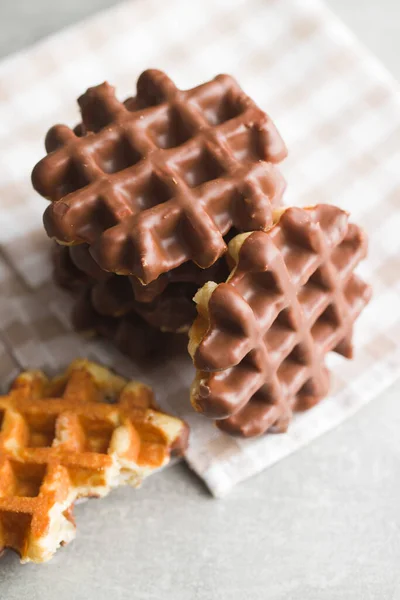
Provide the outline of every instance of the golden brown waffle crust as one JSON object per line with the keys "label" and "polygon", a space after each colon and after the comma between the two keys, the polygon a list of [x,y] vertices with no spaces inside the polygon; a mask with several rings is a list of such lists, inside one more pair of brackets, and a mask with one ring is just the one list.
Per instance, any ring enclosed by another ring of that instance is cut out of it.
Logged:
{"label": "golden brown waffle crust", "polygon": [[172,451],[180,453],[186,448],[188,432],[186,424],[178,418],[158,411],[151,388],[137,381],[128,381],[102,366],[84,359],[75,360],[60,376],[49,379],[41,371],[27,371],[18,376],[7,395],[0,398],[0,548],[9,547],[20,553],[22,562],[43,562],[49,560],[60,545],[67,543],[76,536],[71,511],[76,498],[104,496],[116,486],[128,484],[136,487],[149,475],[168,463]]}

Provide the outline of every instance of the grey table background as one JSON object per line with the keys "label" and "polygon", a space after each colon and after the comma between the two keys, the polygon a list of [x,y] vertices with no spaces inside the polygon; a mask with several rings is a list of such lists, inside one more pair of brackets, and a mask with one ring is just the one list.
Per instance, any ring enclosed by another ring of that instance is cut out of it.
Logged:
{"label": "grey table background", "polygon": [[[138,494],[128,489],[119,490],[104,500],[86,503],[76,508],[78,535],[77,541],[59,552],[51,563],[43,567],[32,565],[21,568],[16,556],[9,552],[0,564],[0,600],[126,599],[145,600],[219,600],[248,598],[252,600],[400,600],[400,423],[399,388],[397,384],[344,425],[256,477],[239,486],[224,500],[213,500],[195,476],[181,463],[147,481]],[[109,0],[69,0],[65,2],[50,0],[0,0],[0,56],[21,48],[100,9],[115,4]],[[353,29],[372,51],[376,53],[393,73],[400,79],[400,2],[395,0],[329,0],[329,4]]]}

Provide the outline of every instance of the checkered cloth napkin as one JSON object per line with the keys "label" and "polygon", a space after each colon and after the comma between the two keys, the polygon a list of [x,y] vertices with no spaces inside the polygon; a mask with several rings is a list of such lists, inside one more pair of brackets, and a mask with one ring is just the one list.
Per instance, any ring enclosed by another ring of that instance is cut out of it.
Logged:
{"label": "checkered cloth napkin", "polygon": [[[21,367],[39,367],[53,374],[77,355],[87,356],[113,366],[125,374],[152,383],[163,406],[181,413],[192,426],[191,445],[186,457],[189,465],[202,477],[214,495],[222,496],[240,481],[261,470],[342,422],[393,382],[400,372],[400,98],[398,85],[319,1],[311,0],[138,0],[122,4],[3,62],[0,66],[0,207],[1,236],[0,271],[0,379],[5,386]],[[356,359],[348,362],[336,355],[329,358],[334,373],[331,395],[312,410],[296,417],[287,434],[268,435],[251,441],[227,437],[201,416],[191,413],[187,391],[194,373],[189,359],[172,359],[160,366],[139,370],[105,342],[87,341],[72,331],[69,322],[70,299],[50,282],[49,245],[40,221],[46,202],[34,193],[30,184],[30,169],[43,154],[43,136],[54,122],[76,123],[78,116],[75,100],[85,89],[106,79],[117,86],[121,99],[132,93],[138,73],[150,66],[166,70],[180,87],[191,87],[223,71],[235,75],[248,94],[274,118],[291,152],[283,168],[289,184],[286,200],[288,204],[308,205],[320,202],[333,202],[352,212],[352,218],[367,229],[370,239],[370,254],[360,273],[374,285],[374,298],[356,325]]]}

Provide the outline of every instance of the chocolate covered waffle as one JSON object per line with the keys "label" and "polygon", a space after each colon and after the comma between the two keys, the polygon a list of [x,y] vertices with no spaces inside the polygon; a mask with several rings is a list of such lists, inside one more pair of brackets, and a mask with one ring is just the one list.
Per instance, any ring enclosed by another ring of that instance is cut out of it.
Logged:
{"label": "chocolate covered waffle", "polygon": [[329,375],[325,363],[325,355],[333,350],[348,358],[352,356],[352,331],[355,320],[370,298],[370,288],[353,273],[355,267],[365,257],[367,246],[365,236],[358,226],[349,223],[347,213],[335,206],[319,205],[311,208],[288,208],[277,213],[275,225],[267,232],[256,232],[239,235],[230,242],[229,251],[235,266],[227,282],[219,285],[208,282],[195,297],[199,316],[191,329],[189,347],[197,372],[191,393],[192,404],[197,411],[216,419],[218,427],[232,434],[254,437],[267,431],[285,431],[294,411],[310,408],[328,393]]}
{"label": "chocolate covered waffle", "polygon": [[[103,317],[111,317],[116,320],[131,315],[130,321],[138,324],[142,319],[153,328],[165,332],[178,333],[187,331],[197,315],[193,298],[198,288],[211,278],[217,281],[223,281],[228,273],[228,266],[223,258],[207,270],[200,269],[195,265],[187,263],[163,276],[148,286],[144,286],[133,277],[120,276],[102,271],[96,273],[94,262],[85,246],[68,247],[54,244],[53,251],[53,276],[57,284],[75,293],[84,290],[85,304],[89,304],[97,315],[96,322]],[[82,306],[82,299],[75,303],[74,313],[77,317],[78,306]],[[79,248],[79,254],[72,251]],[[141,318],[135,319],[134,314]],[[79,270],[85,267],[85,271]]]}
{"label": "chocolate covered waffle", "polygon": [[139,77],[136,96],[123,102],[117,100],[113,87],[106,83],[88,90],[79,100],[82,118],[82,125],[76,131],[58,124],[48,132],[46,139],[47,156],[36,165],[32,175],[33,185],[38,192],[52,201],[43,217],[48,235],[65,244],[89,243],[91,254],[102,269],[120,274],[133,274],[146,285],[190,260],[203,268],[209,268],[226,250],[224,236],[232,227],[244,231],[269,228],[272,221],[272,207],[279,205],[285,185],[274,164],[286,157],[286,148],[271,120],[241,89],[232,77],[221,75],[207,83],[187,91],[178,90],[171,80],[161,71],[147,70]]}
{"label": "chocolate covered waffle", "polygon": [[[135,276],[118,276],[129,282],[133,292],[134,300],[139,303],[150,303],[163,294],[169,284],[192,284],[197,289],[210,280],[217,281],[222,281],[228,276],[228,270],[225,259],[221,258],[208,269],[202,269],[193,263],[188,262],[160,276],[148,285],[143,285]],[[70,263],[81,272],[80,279],[83,273],[88,277],[87,281],[92,283],[103,282],[110,279],[114,281],[116,277],[113,273],[101,270],[90,254],[90,247],[86,244],[71,246],[62,246],[55,244],[55,252],[70,255],[63,260],[62,264]],[[70,279],[76,279],[76,271],[72,268],[70,272]],[[226,235],[226,241],[232,238]],[[113,284],[105,284],[112,288]]]}

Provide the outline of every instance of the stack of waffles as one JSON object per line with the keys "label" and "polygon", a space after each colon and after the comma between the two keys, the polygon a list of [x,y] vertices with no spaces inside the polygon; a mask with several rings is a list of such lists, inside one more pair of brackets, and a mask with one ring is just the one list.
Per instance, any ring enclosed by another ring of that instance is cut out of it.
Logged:
{"label": "stack of waffles", "polygon": [[[189,396],[195,410],[216,421],[218,427],[229,434],[249,437],[286,430],[295,411],[308,409],[325,397],[330,387],[326,356],[331,350],[351,359],[353,324],[370,298],[370,288],[353,272],[368,249],[364,234],[342,209],[326,204],[302,208],[283,206],[285,183],[276,165],[286,157],[286,147],[269,117],[257,107],[232,78],[224,75],[188,91],[180,91],[164,73],[150,69],[139,77],[136,95],[121,103],[108,83],[90,89],[79,100],[81,123],[74,129],[61,125],[51,128],[46,137],[47,156],[35,166],[31,179],[36,190],[51,201],[43,216],[47,234],[54,239],[53,258],[55,280],[74,294],[73,321],[77,329],[107,337],[134,359],[169,345],[163,337],[189,331],[189,350],[196,372]],[[120,484],[138,485],[143,478],[167,463],[172,452],[183,453],[189,434],[184,422],[157,410],[150,388],[136,382],[129,383],[98,365],[78,359],[61,376],[49,381],[42,372],[21,373],[6,396],[0,397],[0,547],[13,547],[24,561],[48,561],[58,546],[72,540],[75,530],[71,507],[77,499],[104,495]]]}
{"label": "stack of waffles", "polygon": [[[43,216],[47,234],[63,246],[54,249],[55,278],[59,283],[76,291],[77,299],[73,317],[76,328],[95,331],[113,338],[120,347],[135,356],[151,351],[161,341],[159,332],[182,332],[188,330],[197,313],[192,299],[198,288],[210,280],[221,282],[229,275],[224,257],[229,239],[237,232],[265,229],[272,224],[272,210],[281,204],[285,183],[275,165],[286,156],[286,148],[272,122],[229,76],[218,76],[212,81],[188,91],[180,91],[164,73],[150,69],[140,76],[135,97],[119,102],[112,87],[106,83],[90,89],[79,99],[81,122],[74,130],[62,125],[54,126],[46,136],[47,156],[34,168],[32,179],[35,190],[52,201]],[[138,343],[127,343],[127,336]]]}
{"label": "stack of waffles", "polygon": [[73,130],[61,124],[51,128],[46,137],[47,156],[36,165],[31,179],[36,190],[51,201],[44,214],[46,233],[58,243],[54,251],[55,279],[76,295],[73,317],[76,328],[105,335],[134,358],[163,344],[163,334],[189,331],[189,350],[197,371],[190,395],[193,408],[216,420],[219,427],[230,434],[253,436],[269,431],[285,431],[293,411],[308,408],[328,394],[329,375],[324,358],[332,350],[350,358],[353,323],[370,297],[370,288],[352,272],[366,253],[366,237],[341,208],[323,204],[302,209],[282,206],[285,183],[276,165],[286,157],[286,147],[268,115],[258,108],[231,77],[224,75],[188,91],[180,91],[163,72],[148,69],[138,79],[136,96],[121,103],[108,83],[88,90],[79,100],[81,123]]}

